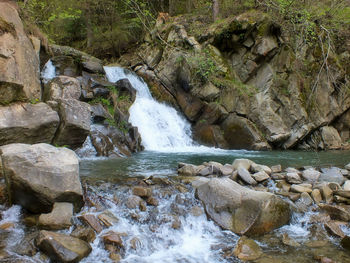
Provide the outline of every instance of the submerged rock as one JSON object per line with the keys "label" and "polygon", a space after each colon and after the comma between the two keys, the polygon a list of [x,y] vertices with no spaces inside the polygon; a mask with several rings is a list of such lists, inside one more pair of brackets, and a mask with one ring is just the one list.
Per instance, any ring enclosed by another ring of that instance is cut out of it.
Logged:
{"label": "submerged rock", "polygon": [[197,196],[203,203],[207,214],[218,224],[225,229],[229,229],[235,233],[242,235],[258,235],[267,233],[276,228],[288,223],[290,219],[291,213],[289,205],[277,196],[273,194],[265,192],[260,192],[248,189],[227,178],[214,178],[197,186]]}
{"label": "submerged rock", "polygon": [[248,261],[255,260],[261,257],[263,253],[261,248],[259,246],[255,241],[244,236],[242,236],[238,241],[238,242],[234,250],[234,255],[240,259],[244,261]]}
{"label": "submerged rock", "polygon": [[46,144],[37,144],[33,145],[21,144],[12,144],[0,147],[1,156],[3,163],[3,169],[7,184],[8,190],[9,198],[12,203],[19,204],[33,213],[41,213],[50,212],[55,202],[69,202],[73,204],[75,211],[79,211],[83,204],[83,194],[79,176],[79,162],[75,153],[69,149],[63,148],[59,148]]}
{"label": "submerged rock", "polygon": [[44,252],[49,258],[55,262],[62,262],[67,263],[74,262],[78,262],[85,257],[89,255],[92,249],[90,245],[86,242],[77,238],[63,234],[42,230],[39,234],[36,240],[36,244],[40,250]]}

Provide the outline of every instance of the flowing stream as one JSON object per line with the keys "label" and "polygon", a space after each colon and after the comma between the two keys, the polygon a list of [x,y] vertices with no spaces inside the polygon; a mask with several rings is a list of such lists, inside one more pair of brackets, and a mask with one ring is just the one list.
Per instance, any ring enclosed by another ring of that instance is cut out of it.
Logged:
{"label": "flowing stream", "polygon": [[[96,200],[96,207],[85,207],[81,214],[88,212],[98,215],[107,210],[119,219],[117,223],[101,232],[92,244],[93,252],[81,262],[87,263],[98,262],[112,262],[102,242],[102,236],[111,230],[121,234],[124,246],[122,253],[122,263],[212,263],[241,262],[231,254],[239,237],[230,231],[224,231],[213,222],[206,217],[202,205],[195,197],[193,189],[188,185],[181,184],[177,178],[177,163],[182,162],[197,164],[207,161],[215,161],[223,163],[230,163],[237,158],[247,158],[259,163],[269,165],[281,164],[285,167],[301,167],[306,165],[321,166],[328,166],[332,165],[342,167],[350,161],[350,151],[313,152],[273,151],[267,152],[222,150],[197,145],[192,139],[190,125],[183,116],[174,109],[153,99],[145,82],[135,74],[118,67],[105,67],[108,79],[113,82],[127,77],[137,92],[136,100],[130,109],[130,122],[139,129],[145,150],[130,157],[110,159],[102,158],[82,158],[80,165],[80,176],[92,200]],[[261,237],[255,239],[262,248],[265,254],[260,263],[272,262],[299,263],[316,262],[313,255],[326,255],[340,262],[350,262],[348,254],[339,247],[339,242],[326,234],[321,224],[310,224],[315,214],[311,208],[307,213],[294,214],[290,224]],[[38,254],[33,257],[22,256],[16,249],[22,246],[24,234],[28,229],[22,225],[20,220],[23,215],[19,206],[14,206],[8,209],[0,206],[1,219],[0,224],[9,222],[14,223],[16,227],[0,233],[0,245],[6,246],[6,251],[24,262],[50,262]],[[131,186],[148,177],[154,182],[153,195],[159,202],[159,206],[148,206],[146,211],[131,208],[126,205],[131,194]],[[49,60],[41,76],[47,81],[55,76],[55,68]],[[96,152],[88,139],[84,147],[77,152],[82,156],[94,156]],[[301,247],[286,246],[281,243],[282,237],[286,234],[301,243]],[[323,241],[326,245],[317,247],[306,245],[310,241]],[[343,230],[349,234],[350,229],[346,226]],[[71,229],[62,232],[71,233]],[[270,191],[275,188],[271,184]]]}

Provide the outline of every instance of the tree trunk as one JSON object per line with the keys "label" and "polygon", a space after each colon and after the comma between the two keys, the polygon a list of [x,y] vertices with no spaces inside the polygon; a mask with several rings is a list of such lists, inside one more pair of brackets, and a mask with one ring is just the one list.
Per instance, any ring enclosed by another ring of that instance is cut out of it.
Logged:
{"label": "tree trunk", "polygon": [[214,23],[218,18],[219,14],[219,0],[212,0],[212,5],[213,19]]}

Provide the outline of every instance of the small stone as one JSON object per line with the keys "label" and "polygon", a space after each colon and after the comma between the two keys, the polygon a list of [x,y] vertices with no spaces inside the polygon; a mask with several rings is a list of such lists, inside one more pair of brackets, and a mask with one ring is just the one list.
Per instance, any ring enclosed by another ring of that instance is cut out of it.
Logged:
{"label": "small stone", "polygon": [[133,195],[129,197],[128,198],[126,202],[126,204],[127,208],[131,209],[135,209],[139,207],[141,202],[142,202],[142,200],[139,196]]}
{"label": "small stone", "polygon": [[73,216],[73,205],[70,203],[60,202],[56,202],[53,206],[51,213],[46,214],[42,214],[39,216],[39,220],[38,222],[40,227],[44,229],[53,230],[57,230],[69,228],[72,224],[71,220]]}
{"label": "small stone", "polygon": [[276,181],[276,186],[286,192],[289,192],[291,187],[291,185],[284,180],[280,180]]}
{"label": "small stone", "polygon": [[338,203],[350,204],[350,199],[346,198],[343,197],[338,195],[334,195],[333,197],[335,202]]}
{"label": "small stone", "polygon": [[312,182],[316,182],[319,178],[321,174],[320,172],[312,168],[311,168],[304,170],[302,173],[302,178],[308,181]]}
{"label": "small stone", "polygon": [[301,195],[300,193],[286,192],[278,192],[275,194],[287,197],[292,201],[294,202],[298,200],[299,199]]}
{"label": "small stone", "polygon": [[180,217],[174,216],[174,219],[172,223],[172,228],[175,229],[180,229],[181,227],[181,222],[179,218]]}
{"label": "small stone", "polygon": [[326,230],[330,235],[338,237],[342,237],[341,238],[345,236],[344,232],[341,229],[339,225],[340,224],[335,221],[329,221],[324,224],[324,226]]}
{"label": "small stone", "polygon": [[282,166],[280,165],[273,165],[275,166],[271,166],[271,169],[272,173],[278,173],[282,172]]}
{"label": "small stone", "polygon": [[274,173],[271,175],[271,179],[276,180],[281,180],[285,179],[286,175],[285,173]]}
{"label": "small stone", "polygon": [[156,197],[150,196],[146,201],[148,205],[154,206],[158,206],[159,204],[159,203],[158,199],[154,198]]}
{"label": "small stone", "polygon": [[78,238],[87,242],[90,243],[94,241],[96,237],[95,231],[89,226],[78,226],[72,231],[71,236]]}
{"label": "small stone", "polygon": [[11,222],[7,222],[0,225],[0,230],[8,230],[12,228],[14,228],[15,224]]}
{"label": "small stone", "polygon": [[295,204],[297,208],[301,211],[305,212],[307,211],[309,206],[313,204],[313,200],[308,193],[304,192],[302,192],[300,197]]}
{"label": "small stone", "polygon": [[111,231],[107,233],[107,234],[102,237],[103,239],[104,244],[109,244],[115,246],[119,248],[123,248],[124,247],[123,242],[119,234],[115,232]]}
{"label": "small stone", "polygon": [[319,189],[314,189],[311,194],[311,195],[313,199],[316,204],[320,203],[322,200],[322,198],[321,193]]}
{"label": "small stone", "polygon": [[348,170],[344,169],[341,169],[340,171],[343,176],[348,176],[350,174]]}
{"label": "small stone", "polygon": [[289,236],[287,233],[284,233],[282,237],[282,243],[289,246],[296,247],[300,247],[300,244],[298,242],[291,238]]}
{"label": "small stone", "polygon": [[254,162],[248,159],[235,159],[232,165],[234,170],[238,170],[239,168],[243,168],[247,170],[249,170],[251,166]]}
{"label": "small stone", "polygon": [[98,218],[102,224],[106,227],[110,227],[118,223],[119,219],[111,212],[107,210],[108,211],[105,211],[99,215],[98,214]]}
{"label": "small stone", "polygon": [[312,191],[313,190],[307,187],[305,187],[298,185],[294,184],[292,185],[291,186],[291,191],[299,193],[304,193],[302,192],[311,193]]}
{"label": "small stone", "polygon": [[133,237],[130,241],[130,246],[132,249],[137,250],[139,247],[140,249],[142,244],[139,238],[135,237]]}
{"label": "small stone", "polygon": [[94,215],[90,214],[85,214],[79,217],[78,218],[88,225],[90,226],[98,233],[102,232],[103,228],[100,223],[99,221]]}
{"label": "small stone", "polygon": [[229,177],[229,179],[234,180],[232,181],[237,181],[238,177],[238,171],[236,170],[235,169]]}
{"label": "small stone", "polygon": [[117,253],[112,252],[111,254],[110,252],[110,256],[109,256],[111,260],[113,260],[114,263],[119,263],[122,259],[121,255]]}
{"label": "small stone", "polygon": [[290,172],[286,174],[286,179],[288,183],[293,184],[298,184],[302,183],[302,180],[298,173],[292,172],[290,174]]}
{"label": "small stone", "polygon": [[150,197],[152,194],[152,189],[150,188],[139,186],[135,186],[137,187],[133,187],[132,192],[135,195],[141,197]]}
{"label": "small stone", "polygon": [[345,198],[350,198],[350,191],[341,190],[337,190],[333,192],[335,195],[338,195]]}
{"label": "small stone", "polygon": [[261,248],[260,247],[255,241],[244,236],[242,236],[238,241],[237,245],[234,249],[234,255],[240,259],[241,260],[246,261],[250,261],[255,260],[261,257],[263,253]]}
{"label": "small stone", "polygon": [[345,166],[344,168],[348,170],[350,170],[350,163],[346,165]]}
{"label": "small stone", "polygon": [[226,164],[220,168],[220,171],[223,176],[229,176],[233,173],[234,169],[233,170],[233,165],[227,164]]}
{"label": "small stone", "polygon": [[144,212],[147,211],[147,206],[146,202],[142,200],[139,205],[139,209]]}
{"label": "small stone", "polygon": [[333,168],[323,168],[321,169],[322,173],[319,178],[319,181],[330,182],[334,182],[339,184],[340,185],[344,184],[345,178],[340,171],[340,169],[335,167],[331,167]]}
{"label": "small stone", "polygon": [[178,170],[178,174],[182,176],[194,176],[196,175],[198,171],[198,167],[194,165],[190,164],[183,164]]}
{"label": "small stone", "polygon": [[340,185],[339,184],[334,182],[331,182],[327,184],[332,191],[342,190],[340,189],[342,189]]}
{"label": "small stone", "polygon": [[250,185],[256,185],[257,183],[252,177],[247,169],[243,168],[238,168],[238,174],[241,179],[246,183]]}
{"label": "small stone", "polygon": [[270,179],[269,175],[265,172],[263,171],[259,171],[261,172],[257,172],[251,175],[255,181],[259,182],[259,183],[264,181]]}
{"label": "small stone", "polygon": [[321,191],[323,199],[326,203],[331,203],[333,199],[333,192],[328,185],[324,185],[323,187],[322,185]]}
{"label": "small stone", "polygon": [[301,175],[301,172],[298,170],[294,168],[290,167],[289,167],[284,170],[288,173],[296,173],[300,175]]}
{"label": "small stone", "polygon": [[195,207],[192,207],[190,212],[191,214],[192,215],[196,217],[198,217],[202,215],[203,213],[204,215],[204,212],[202,208],[198,206],[193,206]]}
{"label": "small stone", "polygon": [[264,172],[269,175],[272,173],[271,168],[265,165],[262,165],[253,163],[250,168],[251,171],[255,173],[262,172]]}

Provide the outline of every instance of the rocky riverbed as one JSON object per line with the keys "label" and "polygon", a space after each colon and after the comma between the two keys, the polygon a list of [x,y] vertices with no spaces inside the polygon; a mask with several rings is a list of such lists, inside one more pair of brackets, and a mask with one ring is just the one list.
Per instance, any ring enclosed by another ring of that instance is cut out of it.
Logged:
{"label": "rocky riverbed", "polygon": [[[232,164],[221,164],[217,162],[206,162],[200,165],[179,163],[178,176],[166,177],[153,176],[147,177],[128,177],[117,181],[84,179],[73,182],[79,174],[75,168],[78,161],[72,151],[43,144],[28,146],[16,145],[2,147],[2,170],[7,182],[2,179],[0,232],[1,236],[1,260],[5,262],[145,262],[239,262],[243,261],[266,262],[349,262],[349,241],[350,229],[348,224],[350,220],[349,197],[349,165],[344,168],[321,168],[305,167],[298,169],[288,167],[259,165],[247,159],[235,159]],[[41,186],[48,186],[41,191],[39,185],[31,176],[39,176],[43,173],[51,174],[51,180],[64,180],[66,174],[73,181],[53,187],[48,180],[41,180]],[[74,194],[58,194],[59,190],[71,187],[84,196],[84,207],[80,210]],[[49,208],[41,210],[34,206],[28,206],[23,200],[38,198],[33,203],[37,205],[45,199]],[[73,155],[70,166],[56,160],[62,153]],[[11,190],[16,181],[27,180],[22,190]],[[20,159],[24,165],[19,169],[10,161]],[[9,190],[11,200],[7,198],[5,187]],[[9,206],[9,200],[21,205]],[[50,158],[55,158],[56,162],[50,162]],[[31,173],[22,172],[30,169]]]}

